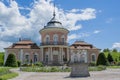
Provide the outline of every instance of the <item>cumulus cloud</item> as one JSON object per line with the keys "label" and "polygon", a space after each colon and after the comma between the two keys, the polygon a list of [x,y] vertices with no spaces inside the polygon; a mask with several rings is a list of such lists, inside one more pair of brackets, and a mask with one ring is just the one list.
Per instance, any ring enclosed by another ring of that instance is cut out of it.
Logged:
{"label": "cumulus cloud", "polygon": [[118,42],[117,42],[113,44],[112,48],[120,48],[120,43]]}
{"label": "cumulus cloud", "polygon": [[3,48],[5,48],[11,45],[13,43],[10,42],[0,41],[0,51],[4,51]]}
{"label": "cumulus cloud", "polygon": [[[32,8],[27,8],[29,7],[23,8],[25,7],[18,6],[18,4],[15,0],[11,0],[10,2],[10,6],[6,6],[1,0],[0,3],[0,36],[0,43],[2,44],[4,43],[5,45],[9,44],[7,42],[13,42],[11,41],[15,39],[14,38],[24,37],[31,38],[35,41],[39,41],[40,43],[40,37],[39,30],[43,28],[46,24],[52,17],[53,9],[54,11],[53,3],[50,2],[53,0],[34,0],[34,4],[33,4]],[[82,26],[81,24],[77,24],[78,21],[83,21],[93,19],[97,18],[96,17],[96,10],[92,8],[81,9],[73,9],[67,12],[64,12],[66,11],[60,8],[56,7],[55,6],[56,16],[58,20],[62,22],[63,26],[71,31],[78,30],[82,28]],[[26,17],[26,16],[21,14],[20,11],[20,9],[25,9],[30,11],[27,16],[30,16],[28,17]],[[1,49],[5,47],[5,46],[0,46]],[[72,37],[70,38],[69,36],[69,39],[72,39]],[[8,38],[12,38],[11,40]],[[5,41],[7,41],[6,42],[2,42]],[[86,34],[81,34],[84,35]]]}
{"label": "cumulus cloud", "polygon": [[98,30],[96,30],[92,33],[97,34],[101,32],[102,31]]}
{"label": "cumulus cloud", "polygon": [[68,41],[75,39],[78,39],[90,36],[90,34],[88,33],[80,33],[78,34],[72,34],[68,36]]}

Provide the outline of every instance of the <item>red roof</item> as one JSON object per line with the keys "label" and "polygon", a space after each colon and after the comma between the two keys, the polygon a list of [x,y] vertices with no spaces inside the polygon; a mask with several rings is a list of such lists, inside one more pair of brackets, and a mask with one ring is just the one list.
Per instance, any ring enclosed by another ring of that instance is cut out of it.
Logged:
{"label": "red roof", "polygon": [[35,43],[30,40],[22,40],[16,43],[13,43],[12,45],[7,48],[12,49],[22,49],[20,48],[25,49],[39,49],[39,48],[36,43]]}
{"label": "red roof", "polygon": [[79,49],[99,49],[93,46],[93,45],[83,41],[76,41],[69,47],[72,49],[76,49],[74,48]]}

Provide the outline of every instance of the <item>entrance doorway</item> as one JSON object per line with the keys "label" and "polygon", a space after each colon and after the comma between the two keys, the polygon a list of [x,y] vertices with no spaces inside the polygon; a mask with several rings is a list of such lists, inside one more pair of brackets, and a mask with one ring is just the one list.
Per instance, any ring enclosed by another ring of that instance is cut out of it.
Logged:
{"label": "entrance doorway", "polygon": [[53,52],[53,63],[54,65],[60,63],[57,61],[59,61],[58,57],[59,59],[58,55],[58,51],[56,50],[54,51]]}

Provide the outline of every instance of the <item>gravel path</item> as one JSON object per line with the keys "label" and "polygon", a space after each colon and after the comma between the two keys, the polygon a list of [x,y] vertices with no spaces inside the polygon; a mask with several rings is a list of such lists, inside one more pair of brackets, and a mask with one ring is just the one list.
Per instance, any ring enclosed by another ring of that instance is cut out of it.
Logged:
{"label": "gravel path", "polygon": [[82,78],[78,77],[80,78],[73,78],[69,77],[70,72],[69,74],[69,72],[48,72],[50,73],[46,72],[48,73],[42,72],[23,72],[18,70],[20,69],[11,69],[11,71],[19,73],[19,76],[13,79],[9,79],[12,80],[120,80],[120,69],[108,69],[104,71],[94,71],[90,72],[90,77],[86,77]]}

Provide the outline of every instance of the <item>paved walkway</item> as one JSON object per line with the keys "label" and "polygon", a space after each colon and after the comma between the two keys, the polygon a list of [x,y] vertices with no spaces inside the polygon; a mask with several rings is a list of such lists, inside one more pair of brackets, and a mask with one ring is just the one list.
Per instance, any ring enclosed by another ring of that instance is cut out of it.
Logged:
{"label": "paved walkway", "polygon": [[19,76],[13,79],[9,79],[12,80],[120,80],[120,69],[108,69],[104,71],[96,71],[90,72],[91,77],[90,75],[90,77],[78,78],[73,78],[69,77],[70,72],[69,74],[69,72],[47,72],[49,73],[41,72],[23,72],[18,70],[20,69],[12,69],[11,71],[19,73]]}

